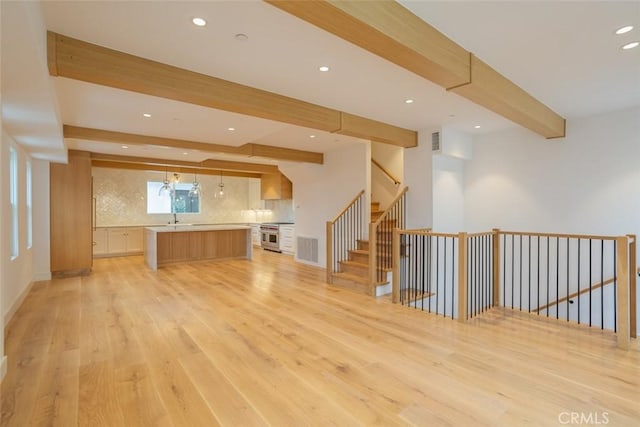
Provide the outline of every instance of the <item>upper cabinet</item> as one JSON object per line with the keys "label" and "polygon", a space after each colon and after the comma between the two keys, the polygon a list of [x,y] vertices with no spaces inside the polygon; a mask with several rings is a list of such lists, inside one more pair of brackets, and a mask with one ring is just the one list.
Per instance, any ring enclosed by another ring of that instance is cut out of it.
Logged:
{"label": "upper cabinet", "polygon": [[248,195],[249,209],[258,210],[265,209],[265,202],[261,198],[261,180],[257,178],[248,178],[249,182],[248,191]]}
{"label": "upper cabinet", "polygon": [[269,200],[292,199],[293,195],[291,182],[287,177],[280,173],[276,174],[261,174],[261,199],[265,200]]}

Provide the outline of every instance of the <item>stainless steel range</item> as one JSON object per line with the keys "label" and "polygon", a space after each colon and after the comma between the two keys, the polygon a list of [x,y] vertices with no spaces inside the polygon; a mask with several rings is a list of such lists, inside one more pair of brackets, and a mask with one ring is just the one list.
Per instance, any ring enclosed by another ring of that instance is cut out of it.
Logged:
{"label": "stainless steel range", "polygon": [[260,224],[261,240],[261,247],[266,250],[277,252],[281,252],[280,247],[279,228],[279,224]]}

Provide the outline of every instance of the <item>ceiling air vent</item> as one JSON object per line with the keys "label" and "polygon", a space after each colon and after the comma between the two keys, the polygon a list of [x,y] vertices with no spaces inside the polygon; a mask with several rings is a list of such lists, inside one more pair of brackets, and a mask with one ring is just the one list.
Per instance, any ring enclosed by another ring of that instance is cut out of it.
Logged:
{"label": "ceiling air vent", "polygon": [[440,132],[433,132],[432,135],[432,151],[435,152],[440,152],[441,148]]}

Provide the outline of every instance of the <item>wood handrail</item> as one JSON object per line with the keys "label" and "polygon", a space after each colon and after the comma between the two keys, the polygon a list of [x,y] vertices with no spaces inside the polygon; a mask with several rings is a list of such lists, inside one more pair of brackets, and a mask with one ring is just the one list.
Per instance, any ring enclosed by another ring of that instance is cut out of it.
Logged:
{"label": "wood handrail", "polygon": [[365,190],[361,190],[346,206],[340,213],[333,218],[333,220],[329,221],[332,225],[333,224],[351,207],[357,200],[359,198],[364,194]]}
{"label": "wood handrail", "polygon": [[401,183],[401,181],[400,181],[396,178],[378,162],[375,159],[371,158],[371,162],[381,170],[390,180],[394,182],[395,186]]}
{"label": "wood handrail", "polygon": [[589,239],[598,240],[606,240],[615,241],[617,238],[617,236],[607,236],[591,235],[569,234],[552,233],[532,232],[524,232],[508,231],[500,230],[499,233],[502,234],[507,234],[517,236],[533,236],[546,237],[569,238]]}
{"label": "wood handrail", "polygon": [[402,197],[408,190],[408,187],[404,187],[404,188],[394,199],[389,205],[382,215],[374,222],[372,224],[377,227],[382,221],[383,221],[387,214],[392,208]]}
{"label": "wood handrail", "polygon": [[585,288],[569,295],[561,298],[557,300],[532,310],[532,312],[538,312],[547,309],[552,306],[557,305],[561,303],[581,295],[590,291],[596,290],[611,283],[615,282],[616,279],[612,277],[604,281],[600,281],[592,284],[590,288]]}

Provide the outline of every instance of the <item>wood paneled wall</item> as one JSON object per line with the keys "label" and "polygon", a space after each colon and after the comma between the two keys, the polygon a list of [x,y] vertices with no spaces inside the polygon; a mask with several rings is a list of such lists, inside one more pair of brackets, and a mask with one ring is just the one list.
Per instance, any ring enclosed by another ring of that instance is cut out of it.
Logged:
{"label": "wood paneled wall", "polygon": [[88,274],[92,266],[92,191],[91,160],[89,152],[69,151],[69,159],[68,164],[51,164],[50,173],[50,206],[51,234],[50,239],[52,275],[56,277]]}

